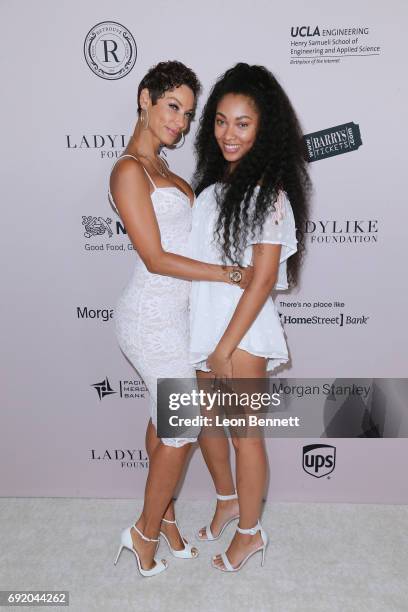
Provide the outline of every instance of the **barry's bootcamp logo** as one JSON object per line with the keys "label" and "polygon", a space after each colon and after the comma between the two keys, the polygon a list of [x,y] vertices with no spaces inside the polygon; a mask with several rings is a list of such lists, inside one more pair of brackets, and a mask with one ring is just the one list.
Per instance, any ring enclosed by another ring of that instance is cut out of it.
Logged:
{"label": "barry's bootcamp logo", "polygon": [[349,152],[356,150],[362,145],[362,143],[359,125],[352,122],[305,135],[303,137],[306,146],[308,161],[312,162]]}
{"label": "barry's bootcamp logo", "polygon": [[111,80],[116,80],[125,77],[132,69],[136,61],[137,53],[137,47],[133,36],[127,28],[117,22],[109,21],[99,23],[93,27],[91,29],[86,36],[84,44],[84,53],[87,64],[94,74],[104,79]]}
{"label": "barry's bootcamp logo", "polygon": [[334,446],[322,444],[311,444],[303,447],[303,469],[309,474],[317,478],[320,478],[329,474],[334,470],[336,449]]}

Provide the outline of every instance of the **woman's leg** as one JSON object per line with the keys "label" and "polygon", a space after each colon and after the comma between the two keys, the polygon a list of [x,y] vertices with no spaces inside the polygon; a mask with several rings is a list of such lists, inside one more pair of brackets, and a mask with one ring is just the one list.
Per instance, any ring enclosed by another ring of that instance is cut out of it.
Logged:
{"label": "woman's leg", "polygon": [[[267,471],[267,460],[263,437],[237,437],[232,439],[236,455],[236,469],[237,489],[239,500],[239,511],[240,515],[239,526],[244,529],[250,528],[255,526],[260,516],[262,502],[265,491]],[[266,378],[266,360],[238,349],[233,354],[232,358],[234,378]],[[228,559],[233,566],[237,566],[248,553],[262,545],[262,539],[259,531],[253,536],[236,532],[227,551]],[[223,567],[223,562],[218,554],[213,561]]]}
{"label": "woman's leg", "polygon": [[[203,426],[198,439],[203,457],[213,480],[216,492],[222,495],[228,495],[233,494],[235,490],[230,461],[230,449],[228,440],[223,431],[218,426],[216,434],[210,432],[212,428],[208,426]],[[239,512],[238,499],[225,501],[217,500],[216,510],[210,525],[211,531],[214,536],[218,535],[223,524],[230,518],[237,515]],[[212,372],[197,371],[198,382],[208,380],[213,378]],[[205,527],[200,530],[200,537],[205,538]]]}
{"label": "woman's leg", "polygon": [[[191,448],[191,444],[185,444],[179,447],[165,445],[159,440],[149,459],[149,471],[146,484],[143,510],[135,524],[146,537],[158,539],[161,526],[161,521],[172,499],[174,491],[181,476],[184,465]],[[134,546],[139,554],[143,569],[149,569],[154,566],[153,558],[158,543],[144,541],[136,531],[132,529],[131,533]]]}
{"label": "woman's leg", "polygon": [[[176,525],[162,522],[160,528],[168,538],[173,549],[178,550],[182,550],[185,546],[178,529]],[[150,418],[147,428],[145,442],[146,450],[148,454],[150,463],[153,454],[160,443],[160,438],[157,437],[156,430]],[[175,520],[174,500],[172,498],[164,514],[163,518],[171,521]]]}

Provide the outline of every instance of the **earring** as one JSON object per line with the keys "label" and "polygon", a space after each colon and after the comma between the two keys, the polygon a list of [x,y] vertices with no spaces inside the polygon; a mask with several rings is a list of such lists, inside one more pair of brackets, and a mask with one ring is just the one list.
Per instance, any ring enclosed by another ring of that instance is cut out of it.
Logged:
{"label": "earring", "polygon": [[148,127],[149,123],[149,118],[147,109],[142,109],[140,117],[141,124],[144,130],[145,128],[145,131]]}
{"label": "earring", "polygon": [[185,141],[185,136],[183,131],[182,134],[182,138],[180,142],[182,143],[180,144],[179,142],[175,147],[174,145],[173,149],[178,149],[182,147],[184,145]]}

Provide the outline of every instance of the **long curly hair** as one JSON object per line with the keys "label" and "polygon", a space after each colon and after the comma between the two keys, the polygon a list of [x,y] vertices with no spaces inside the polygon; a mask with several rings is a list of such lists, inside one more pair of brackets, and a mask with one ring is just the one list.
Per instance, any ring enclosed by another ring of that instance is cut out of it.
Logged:
{"label": "long curly hair", "polygon": [[[293,288],[298,282],[299,271],[305,248],[303,229],[308,216],[308,203],[311,184],[308,174],[306,157],[300,125],[294,110],[284,90],[269,70],[262,66],[239,63],[219,78],[210,93],[201,117],[195,143],[197,165],[193,180],[197,195],[213,183],[221,183],[223,188],[215,190],[219,213],[214,235],[222,248],[224,262],[231,261],[238,265],[242,263],[242,257],[248,233],[262,228],[266,215],[275,209],[275,204],[280,190],[285,191],[292,207],[297,230],[298,252],[288,259],[287,268],[288,285]],[[218,103],[227,94],[241,94],[251,98],[259,114],[259,121],[255,142],[231,173],[214,136],[215,119]],[[249,207],[257,185],[259,189],[255,201],[253,214],[249,215]]]}
{"label": "long curly hair", "polygon": [[139,115],[141,111],[139,100],[142,89],[147,88],[149,92],[153,105],[156,104],[157,100],[164,95],[166,91],[174,89],[183,85],[188,86],[192,91],[196,99],[201,91],[201,84],[196,75],[191,69],[181,62],[177,60],[160,62],[151,68],[142,79],[138,87],[138,93],[137,97],[138,103],[138,107],[137,111]]}

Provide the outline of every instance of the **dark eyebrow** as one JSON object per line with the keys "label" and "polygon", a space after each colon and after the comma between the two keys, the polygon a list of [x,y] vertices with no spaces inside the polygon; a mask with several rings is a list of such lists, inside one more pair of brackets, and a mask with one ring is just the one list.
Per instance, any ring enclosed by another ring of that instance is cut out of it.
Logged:
{"label": "dark eyebrow", "polygon": [[[181,107],[183,106],[181,102],[178,100],[176,96],[169,96],[168,99],[174,99]],[[194,112],[194,109],[189,109],[191,110],[187,111],[188,112]]]}
{"label": "dark eyebrow", "polygon": [[[252,117],[246,115],[243,115],[234,119],[239,120],[246,118],[252,120]],[[216,112],[217,115],[221,115],[222,117],[226,118],[226,115],[219,111]]]}

